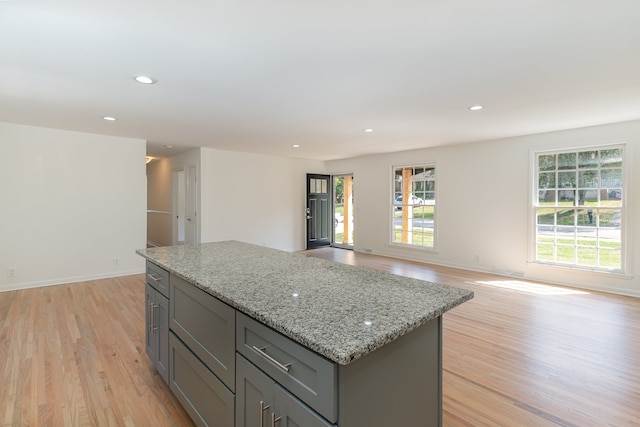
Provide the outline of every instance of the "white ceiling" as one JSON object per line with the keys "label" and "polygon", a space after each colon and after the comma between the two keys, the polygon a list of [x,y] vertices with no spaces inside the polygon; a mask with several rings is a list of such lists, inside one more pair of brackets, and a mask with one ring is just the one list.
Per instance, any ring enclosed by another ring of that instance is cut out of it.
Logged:
{"label": "white ceiling", "polygon": [[[0,1],[0,121],[146,139],[150,155],[169,156],[184,147],[205,147],[325,160],[477,141],[630,120],[640,118],[640,0],[342,0],[192,0],[187,2],[158,0],[110,0]],[[144,86],[131,79],[135,74],[147,74],[159,80],[155,85]],[[467,108],[481,103],[486,109],[474,113]],[[107,115],[119,118],[113,123],[101,119]],[[161,148],[167,143],[176,147],[172,152]]]}

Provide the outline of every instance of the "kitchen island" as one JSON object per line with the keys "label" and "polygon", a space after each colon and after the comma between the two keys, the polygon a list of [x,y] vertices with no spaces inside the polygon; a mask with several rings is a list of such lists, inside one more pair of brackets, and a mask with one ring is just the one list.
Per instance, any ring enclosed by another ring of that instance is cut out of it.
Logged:
{"label": "kitchen island", "polygon": [[470,291],[234,241],[145,249],[136,252],[147,259],[147,350],[173,391],[197,424],[228,426],[338,425],[344,427],[395,425],[436,426],[441,424],[442,314],[474,296]]}

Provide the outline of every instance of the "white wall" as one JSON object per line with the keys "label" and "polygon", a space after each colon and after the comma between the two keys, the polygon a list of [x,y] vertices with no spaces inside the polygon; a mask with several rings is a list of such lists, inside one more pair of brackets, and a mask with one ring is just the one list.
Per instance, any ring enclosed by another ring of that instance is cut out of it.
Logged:
{"label": "white wall", "polygon": [[228,240],[238,240],[288,251],[303,250],[307,239],[305,235],[306,173],[324,173],[324,166],[323,162],[216,150],[202,148],[201,153],[202,157],[201,190],[201,226],[202,242]]}
{"label": "white wall", "polygon": [[[356,198],[355,249],[403,258],[484,271],[509,270],[522,273],[526,278],[640,296],[640,189],[640,121],[616,124],[473,144],[420,150],[326,162],[320,162],[199,148],[169,161],[166,170],[194,163],[200,165],[201,242],[235,239],[290,251],[305,249],[305,221],[306,173],[354,173]],[[143,272],[144,262],[134,251],[146,245],[146,218],[145,141],[0,123],[0,290],[69,282]],[[579,147],[620,142],[627,142],[627,247],[629,251],[627,275],[612,275],[572,269],[547,267],[529,262],[530,151]],[[390,245],[391,166],[436,161],[438,168],[438,251],[411,250]],[[16,271],[15,278],[6,277],[8,268]]]}
{"label": "white wall", "polygon": [[[111,137],[4,123],[0,124],[0,290],[64,283],[144,272],[144,260],[134,253],[136,249],[145,247],[146,219],[145,140]],[[7,277],[7,269],[15,269],[15,277]]]}
{"label": "white wall", "polygon": [[[354,186],[357,197],[355,217],[355,249],[396,257],[483,271],[508,270],[528,278],[598,290],[640,296],[640,149],[640,121],[630,122],[479,143],[412,151],[327,162],[327,173],[354,172]],[[626,275],[595,273],[576,269],[551,267],[529,262],[530,236],[530,160],[532,151],[579,147],[620,142],[627,142],[627,175],[626,188],[628,269]],[[408,249],[390,245],[391,185],[391,167],[424,162],[437,162],[437,251]]]}

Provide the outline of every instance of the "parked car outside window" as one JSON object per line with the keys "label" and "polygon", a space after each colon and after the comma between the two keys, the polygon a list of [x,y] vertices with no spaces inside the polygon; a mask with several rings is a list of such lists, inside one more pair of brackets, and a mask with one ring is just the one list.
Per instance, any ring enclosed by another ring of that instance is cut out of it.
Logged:
{"label": "parked car outside window", "polygon": [[[409,205],[422,205],[425,203],[424,200],[412,194],[410,194],[409,199]],[[395,204],[398,205],[402,205],[403,203],[402,199],[402,195],[397,195],[395,199]],[[400,210],[402,206],[396,206],[396,210]]]}

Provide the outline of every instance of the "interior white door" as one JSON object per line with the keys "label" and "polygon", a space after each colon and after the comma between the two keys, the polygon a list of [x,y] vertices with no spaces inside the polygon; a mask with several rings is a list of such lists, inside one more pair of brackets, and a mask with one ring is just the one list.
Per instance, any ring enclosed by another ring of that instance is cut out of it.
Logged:
{"label": "interior white door", "polygon": [[186,191],[186,197],[185,201],[187,214],[186,219],[187,219],[186,228],[187,226],[185,243],[190,244],[199,243],[199,222],[197,210],[198,191],[197,186],[197,165],[194,164],[189,166],[187,170]]}
{"label": "interior white door", "polygon": [[186,195],[186,178],[184,169],[173,170],[174,207],[173,240],[173,245],[180,245],[185,243],[186,217],[186,207],[185,203]]}

